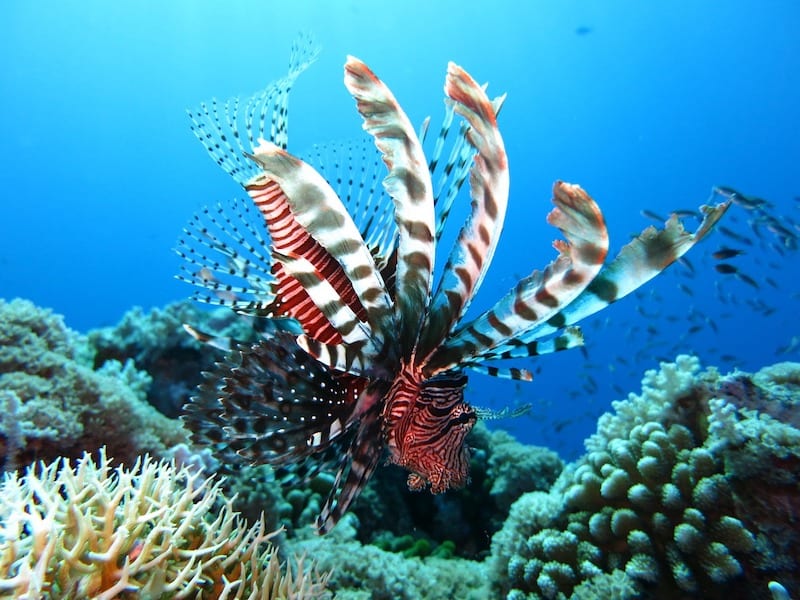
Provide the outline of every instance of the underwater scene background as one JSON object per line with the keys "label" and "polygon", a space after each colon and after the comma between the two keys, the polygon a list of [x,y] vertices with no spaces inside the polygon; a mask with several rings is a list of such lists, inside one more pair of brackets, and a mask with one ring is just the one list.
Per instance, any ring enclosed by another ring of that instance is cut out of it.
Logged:
{"label": "underwater scene background", "polygon": [[[476,316],[527,274],[553,260],[558,232],[546,222],[554,180],[577,182],[597,200],[608,224],[612,255],[648,225],[660,226],[676,210],[692,232],[700,222],[689,212],[711,199],[713,185],[737,191],[718,227],[677,263],[633,294],[582,322],[585,347],[514,363],[535,372],[531,383],[471,374],[464,399],[495,410],[532,404],[528,414],[478,425],[473,432],[472,482],[465,490],[434,496],[410,493],[395,468],[380,468],[344,523],[323,538],[308,529],[332,483],[324,479],[282,492],[270,475],[249,475],[187,501],[194,509],[162,518],[197,523],[188,545],[260,564],[249,571],[201,571],[194,581],[176,564],[159,563],[165,576],[209,598],[238,593],[270,577],[283,591],[272,596],[262,584],[257,597],[509,597],[764,597],[798,589],[797,577],[800,436],[798,301],[800,297],[800,139],[800,8],[793,3],[480,2],[306,2],[6,2],[0,8],[0,103],[2,214],[0,226],[0,397],[5,470],[90,452],[76,481],[107,480],[109,498],[116,492],[101,447],[129,468],[130,488],[168,507],[187,495],[190,465],[223,468],[191,445],[176,416],[217,355],[185,335],[181,323],[235,329],[231,322],[184,302],[193,290],[175,278],[182,261],[173,251],[183,227],[200,208],[245,194],[205,157],[184,112],[205,100],[255,92],[286,72],[289,50],[300,32],[311,32],[323,51],[291,90],[288,150],[302,156],[317,142],[340,143],[361,136],[361,120],[341,79],[346,55],[362,58],[390,87],[416,127],[428,116],[439,123],[447,61],[455,61],[496,94],[509,94],[498,119],[512,171],[508,213],[494,261],[467,316]],[[93,551],[119,553],[117,565],[103,572],[107,588],[34,584],[35,566],[86,549],[58,529],[59,549],[36,555],[25,519],[38,510],[31,481],[7,479],[2,494],[0,597],[22,597],[22,584],[46,597],[174,597],[175,592],[129,567],[159,553],[135,537]],[[210,538],[213,519],[235,528],[222,498],[236,490],[249,524],[239,545]],[[291,582],[280,562],[304,551],[307,564]],[[466,187],[450,221],[460,225],[470,209]],[[63,468],[50,474],[51,484],[81,489]],[[141,452],[179,462],[134,464]],[[444,234],[445,249],[456,239],[456,225]],[[124,565],[131,580],[113,587]],[[257,529],[261,509],[268,511],[266,529]],[[288,532],[267,539],[281,522]],[[222,577],[248,583],[225,587]]]}

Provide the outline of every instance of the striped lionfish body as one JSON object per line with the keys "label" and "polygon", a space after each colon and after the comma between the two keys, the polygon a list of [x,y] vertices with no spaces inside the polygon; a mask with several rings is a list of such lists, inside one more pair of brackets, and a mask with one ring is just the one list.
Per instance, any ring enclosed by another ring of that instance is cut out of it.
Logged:
{"label": "striped lionfish body", "polygon": [[[574,323],[633,291],[675,261],[707,233],[728,206],[702,207],[705,219],[694,234],[687,233],[674,215],[662,230],[648,228],[606,263],[609,241],[602,213],[591,197],[578,186],[558,181],[553,188],[554,207],[546,219],[565,237],[553,244],[559,255],[542,271],[534,271],[486,311],[467,323],[463,318],[490,264],[503,224],[509,192],[508,162],[496,118],[505,97],[493,99],[462,68],[450,63],[445,80],[445,119],[428,160],[423,151],[427,120],[419,136],[388,87],[359,59],[347,58],[344,80],[388,173],[382,179],[382,192],[366,146],[318,148],[306,162],[287,152],[286,99],[296,77],[317,57],[310,45],[294,47],[289,75],[247,101],[212,102],[191,114],[196,134],[216,161],[246,189],[249,199],[207,210],[187,227],[178,252],[186,259],[182,278],[199,287],[196,298],[264,319],[270,325],[254,344],[238,345],[228,363],[219,365],[187,407],[186,419],[197,441],[209,444],[225,456],[287,468],[296,476],[308,477],[327,467],[336,470],[335,482],[317,523],[321,533],[330,529],[354,501],[383,457],[409,471],[408,487],[438,493],[466,484],[469,462],[465,439],[478,417],[490,414],[464,401],[467,368],[491,375],[530,379],[528,371],[488,365],[493,360],[529,357],[580,345],[583,337]],[[468,176],[472,207],[434,287],[436,246],[458,191]],[[462,118],[457,135],[450,133],[455,116]]]}

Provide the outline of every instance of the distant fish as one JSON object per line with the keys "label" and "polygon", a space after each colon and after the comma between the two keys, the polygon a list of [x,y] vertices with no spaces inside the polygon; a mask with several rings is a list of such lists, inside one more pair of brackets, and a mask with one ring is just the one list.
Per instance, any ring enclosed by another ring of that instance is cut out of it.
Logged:
{"label": "distant fish", "polygon": [[579,26],[575,28],[574,32],[576,35],[583,36],[587,35],[593,32],[593,28],[588,26]]}
{"label": "distant fish", "polygon": [[719,260],[723,260],[734,257],[740,255],[744,253],[744,251],[737,249],[722,246],[716,251],[712,253],[712,258]]}
{"label": "distant fish", "polygon": [[726,263],[720,263],[715,265],[715,269],[719,272],[725,274],[734,274],[738,273],[738,269],[733,265]]}
{"label": "distant fish", "polygon": [[754,279],[740,271],[736,273],[736,277],[747,284],[756,289],[760,289],[760,287]]}
{"label": "distant fish", "polygon": [[720,232],[730,238],[740,242],[744,244],[752,246],[753,243],[751,239],[736,232],[724,226],[721,225],[717,227]]}
{"label": "distant fish", "polygon": [[748,210],[753,210],[765,207],[766,206],[770,206],[770,203],[763,199],[754,197],[750,197],[743,194],[732,188],[725,186],[716,186],[715,190],[732,201],[734,203]]}
{"label": "distant fish", "polygon": [[656,213],[647,209],[641,209],[640,214],[644,217],[653,220],[660,223],[664,223],[667,219]]}
{"label": "distant fish", "polygon": [[796,336],[793,336],[788,344],[785,345],[778,348],[775,353],[777,355],[789,354],[797,351],[800,346],[800,337]]}
{"label": "distant fish", "polygon": [[714,268],[720,273],[733,275],[737,278],[751,286],[757,289],[760,287],[756,281],[749,276],[742,272],[735,266],[728,263],[717,263]]}

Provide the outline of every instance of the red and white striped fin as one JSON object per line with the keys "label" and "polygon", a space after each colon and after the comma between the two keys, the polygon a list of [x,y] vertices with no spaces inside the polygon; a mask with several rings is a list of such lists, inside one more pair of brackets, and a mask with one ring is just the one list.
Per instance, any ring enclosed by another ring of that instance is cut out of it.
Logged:
{"label": "red and white striped fin", "polygon": [[503,141],[497,126],[494,107],[483,89],[460,67],[450,62],[444,90],[453,103],[455,111],[466,119],[469,124],[466,134],[469,145],[477,150],[469,176],[472,201],[472,212],[461,229],[457,240],[452,249],[426,319],[418,353],[419,357],[425,357],[441,343],[465,312],[478,289],[491,262],[502,230],[507,206],[509,187],[508,163]]}
{"label": "red and white striped fin", "polygon": [[366,342],[342,343],[326,343],[307,335],[303,334],[296,337],[298,345],[322,364],[336,370],[360,376],[373,377],[380,368],[379,358],[381,358],[379,351],[374,344]]}
{"label": "red and white striped fin", "polygon": [[[332,188],[312,167],[269,142],[263,140],[251,158],[263,169],[262,174],[247,183],[246,189],[265,219],[275,250],[283,254],[304,257],[331,284],[342,301],[348,305],[359,318],[367,322],[375,336],[394,330],[391,324],[391,302],[373,259],[352,219]],[[287,275],[282,268],[276,300],[284,305],[294,302],[308,312],[310,299],[305,289],[301,295],[295,285],[294,294],[289,294],[294,278],[281,279],[281,275]],[[300,320],[307,335],[324,340]]]}
{"label": "red and white striped fin", "polygon": [[332,326],[337,330],[345,344],[350,344],[369,341],[372,337],[372,333],[368,325],[360,321],[356,314],[341,298],[329,281],[323,277],[310,261],[301,256],[285,254],[274,251],[273,254],[280,262],[287,274],[298,281],[313,302]]}
{"label": "red and white striped fin", "polygon": [[234,97],[222,102],[213,99],[207,103],[202,103],[197,109],[187,111],[192,123],[191,129],[218,165],[242,185],[258,173],[257,168],[244,155],[251,152],[260,138],[268,139],[285,149],[288,142],[288,101],[289,93],[298,76],[316,61],[320,50],[310,35],[303,35],[294,41],[291,52],[289,73],[284,77],[272,83],[263,90],[245,99]]}
{"label": "red and white striped fin", "polygon": [[[630,293],[653,278],[686,253],[699,241],[708,234],[730,205],[729,201],[712,206],[702,206],[700,210],[704,217],[702,222],[694,234],[687,232],[675,214],[667,222],[663,230],[650,226],[620,250],[616,258],[605,266],[585,290],[571,303],[549,319],[519,336],[515,343],[528,343],[575,323],[597,312]],[[512,349],[514,344],[507,344],[495,349],[499,352]]]}
{"label": "red and white striped fin", "polygon": [[429,303],[435,251],[434,229],[435,223],[431,178],[422,148],[413,127],[391,92],[364,63],[353,57],[348,57],[345,67],[345,85],[357,102],[357,107],[364,120],[363,128],[373,136],[390,172],[383,181],[385,189],[394,202],[398,235],[396,275],[395,312],[398,321],[400,346],[406,356],[410,353],[416,341],[421,322]]}
{"label": "red and white striped fin", "polygon": [[237,310],[246,310],[250,307],[266,305],[274,300],[273,287],[276,281],[271,271],[271,259],[268,253],[267,233],[260,215],[255,215],[249,200],[234,200],[228,204],[207,207],[186,226],[175,250],[184,261],[176,278],[201,288],[194,293],[194,300],[210,304],[229,306]]}
{"label": "red and white striped fin", "polygon": [[515,338],[535,324],[546,321],[574,300],[596,276],[602,265],[608,251],[608,236],[604,220],[599,208],[592,198],[578,186],[562,182],[555,182],[553,203],[557,206],[548,214],[548,222],[560,229],[567,241],[557,240],[554,244],[560,255],[541,273],[535,272],[522,280],[493,307],[469,323],[462,325],[434,353],[423,369],[432,375],[479,356],[505,342]]}

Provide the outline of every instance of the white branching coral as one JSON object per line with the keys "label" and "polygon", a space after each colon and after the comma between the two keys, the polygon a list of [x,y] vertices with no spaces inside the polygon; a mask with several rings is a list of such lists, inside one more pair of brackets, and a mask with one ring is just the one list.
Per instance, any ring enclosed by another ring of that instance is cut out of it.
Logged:
{"label": "white branching coral", "polygon": [[294,570],[281,563],[270,540],[277,532],[267,533],[263,520],[248,529],[231,507],[231,502],[221,496],[220,483],[187,469],[144,456],[130,469],[112,468],[103,450],[97,464],[86,454],[73,468],[67,459],[31,467],[24,476],[9,472],[0,486],[0,598],[38,599],[43,598],[107,600],[133,598],[217,598],[232,599],[310,598],[323,596],[327,575],[320,575],[297,558]]}

